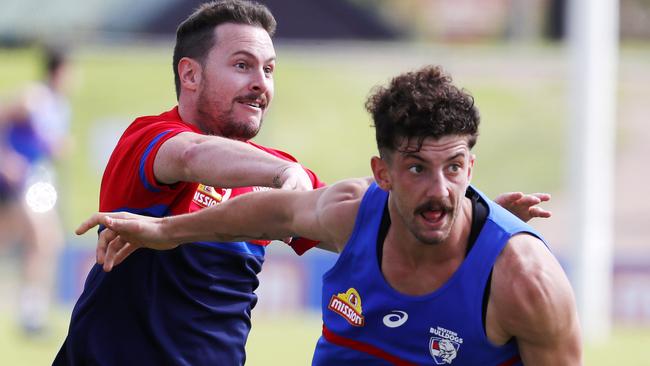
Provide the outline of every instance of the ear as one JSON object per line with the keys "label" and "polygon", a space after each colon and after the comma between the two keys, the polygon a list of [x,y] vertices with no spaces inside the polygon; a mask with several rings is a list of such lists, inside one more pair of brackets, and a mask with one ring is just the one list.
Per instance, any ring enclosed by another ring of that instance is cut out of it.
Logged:
{"label": "ear", "polygon": [[377,156],[373,156],[371,159],[371,168],[373,172],[374,179],[381,189],[388,191],[392,188],[390,176],[388,163],[383,159]]}
{"label": "ear", "polygon": [[476,155],[474,154],[470,154],[468,172],[468,182],[472,182],[471,181],[473,173],[474,163],[475,165]]}
{"label": "ear", "polygon": [[197,91],[201,82],[202,74],[202,67],[197,61],[187,57],[183,57],[179,62],[178,67],[178,71],[181,87],[182,89],[186,89],[192,91]]}

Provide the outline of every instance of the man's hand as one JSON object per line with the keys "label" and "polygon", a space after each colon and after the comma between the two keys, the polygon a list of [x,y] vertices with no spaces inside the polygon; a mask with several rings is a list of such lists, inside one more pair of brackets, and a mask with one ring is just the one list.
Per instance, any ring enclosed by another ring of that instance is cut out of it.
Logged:
{"label": "man's hand", "polygon": [[291,164],[283,167],[279,174],[274,177],[274,188],[278,188],[288,190],[306,191],[313,190],[313,184],[308,174],[300,164],[296,163]]}
{"label": "man's hand", "polygon": [[146,247],[160,250],[176,248],[179,244],[170,242],[165,235],[162,224],[164,219],[138,215],[125,212],[109,213],[100,212],[93,215],[79,226],[75,232],[78,236],[98,225],[103,225],[107,228],[101,232],[99,236],[96,251],[97,264],[103,265],[104,271],[108,272],[116,265],[120,263],[133,252],[140,247]]}
{"label": "man's hand", "polygon": [[542,202],[550,201],[551,197],[550,194],[544,193],[525,194],[521,192],[510,192],[501,194],[494,199],[495,202],[503,207],[525,222],[526,222],[536,217],[545,218],[550,218],[552,213],[538,206]]}
{"label": "man's hand", "polygon": [[[313,185],[309,176],[301,165],[297,163],[293,163],[282,170],[278,176],[274,180],[276,187],[285,190],[308,191],[313,190]],[[289,237],[281,239],[285,243],[289,245],[294,238]]]}

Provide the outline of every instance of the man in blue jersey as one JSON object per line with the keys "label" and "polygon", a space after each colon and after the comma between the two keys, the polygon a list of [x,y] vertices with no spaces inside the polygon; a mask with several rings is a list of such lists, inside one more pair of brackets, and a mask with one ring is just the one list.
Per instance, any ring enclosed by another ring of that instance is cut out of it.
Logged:
{"label": "man in blue jersey", "polygon": [[243,196],[216,207],[177,217],[149,218],[126,213],[98,213],[79,227],[78,234],[100,223],[121,236],[120,242],[99,242],[97,259],[109,270],[137,248],[172,249],[184,243],[205,240],[235,241],[247,238],[267,239],[298,235],[318,240],[341,255],[336,263],[323,277],[323,332],[315,351],[313,365],[363,364],[382,365],[581,365],[581,338],[573,292],[564,272],[537,232],[470,185],[475,157],[471,152],[478,135],[479,115],[472,96],[451,84],[451,79],[438,67],[427,67],[395,77],[389,86],[377,90],[365,105],[374,119],[379,155],[370,160],[374,178],[345,180],[325,188],[307,192],[269,191]]}

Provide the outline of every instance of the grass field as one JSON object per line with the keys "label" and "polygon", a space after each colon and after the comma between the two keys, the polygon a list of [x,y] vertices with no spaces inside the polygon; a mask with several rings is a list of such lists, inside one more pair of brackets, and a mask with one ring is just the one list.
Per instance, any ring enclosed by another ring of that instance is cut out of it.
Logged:
{"label": "grass field", "polygon": [[[320,317],[316,314],[301,314],[291,317],[266,317],[254,318],[252,331],[247,346],[247,366],[271,366],[275,365],[298,366],[310,364],[312,352],[321,330]],[[53,328],[48,337],[39,339],[27,339],[16,328],[7,312],[0,313],[0,364],[7,365],[33,366],[50,364],[59,348],[64,337],[69,316],[69,309],[60,309],[53,315]],[[624,365],[629,366],[647,366],[650,361],[650,350],[647,345],[650,344],[650,329],[616,328],[613,333],[611,340],[604,344],[585,347],[585,365],[594,366]]]}

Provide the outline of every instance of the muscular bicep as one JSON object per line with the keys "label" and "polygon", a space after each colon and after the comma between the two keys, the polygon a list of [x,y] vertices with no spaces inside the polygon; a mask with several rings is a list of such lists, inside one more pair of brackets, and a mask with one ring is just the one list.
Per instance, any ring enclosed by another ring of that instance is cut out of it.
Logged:
{"label": "muscular bicep", "polygon": [[341,252],[348,240],[354,228],[357,214],[361,200],[371,181],[369,178],[361,178],[357,179],[349,179],[338,183],[321,190],[323,191],[315,205],[316,209],[316,214],[312,222],[313,226],[314,235],[319,234],[320,238],[306,234],[305,236],[323,242],[321,248],[327,250],[335,252]]}
{"label": "muscular bicep", "polygon": [[512,238],[495,264],[492,286],[488,308],[487,330],[489,338],[504,340],[513,337],[517,342],[523,362],[527,365],[581,365],[581,339],[575,301],[572,289],[560,265],[540,240],[532,236],[523,234]]}
{"label": "muscular bicep", "polygon": [[184,132],[176,135],[163,142],[159,148],[154,159],[153,170],[156,181],[163,184],[173,184],[182,181],[189,181],[188,177],[191,167],[186,163],[189,147],[198,143],[203,137],[200,135],[190,132]]}

